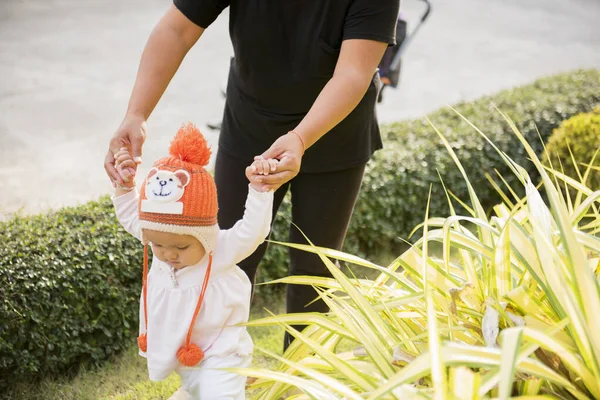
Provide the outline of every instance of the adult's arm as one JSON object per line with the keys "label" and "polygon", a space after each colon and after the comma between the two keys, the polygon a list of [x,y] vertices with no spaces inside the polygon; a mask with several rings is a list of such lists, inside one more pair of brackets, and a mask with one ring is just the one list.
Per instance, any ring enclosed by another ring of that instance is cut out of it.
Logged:
{"label": "adult's arm", "polygon": [[293,178],[299,171],[303,153],[307,149],[346,117],[359,103],[365,94],[372,80],[377,67],[388,45],[380,41],[365,39],[349,39],[342,42],[339,58],[333,76],[322,90],[307,114],[295,129],[277,139],[269,149],[260,156],[267,158],[277,158],[281,160],[277,168],[277,172],[260,178],[266,189],[274,189]]}
{"label": "adult's arm", "polygon": [[122,179],[115,168],[114,154],[121,148],[128,147],[139,165],[141,161],[142,147],[146,137],[146,121],[159,101],[188,51],[202,35],[204,28],[196,24],[186,17],[175,5],[171,6],[157,24],[150,35],[142,55],[135,82],[124,119],[110,141],[109,149],[105,158],[104,167],[111,180],[122,183]]}

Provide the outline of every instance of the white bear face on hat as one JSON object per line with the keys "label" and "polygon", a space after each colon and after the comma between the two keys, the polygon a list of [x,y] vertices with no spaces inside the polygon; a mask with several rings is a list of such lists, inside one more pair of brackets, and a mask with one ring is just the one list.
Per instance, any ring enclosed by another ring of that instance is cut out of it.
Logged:
{"label": "white bear face on hat", "polygon": [[147,177],[145,191],[147,199],[154,202],[166,203],[177,202],[184,194],[185,188],[190,181],[190,176],[188,172],[181,169],[174,172],[163,170],[159,170],[154,167],[150,171]]}

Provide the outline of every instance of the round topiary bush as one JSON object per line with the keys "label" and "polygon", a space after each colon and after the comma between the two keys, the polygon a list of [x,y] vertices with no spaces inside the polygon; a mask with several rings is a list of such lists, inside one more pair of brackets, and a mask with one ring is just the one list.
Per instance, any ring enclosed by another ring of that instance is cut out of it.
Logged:
{"label": "round topiary bush", "polygon": [[[575,162],[582,177],[595,155],[600,147],[600,106],[591,112],[579,114],[562,122],[559,127],[554,130],[547,143],[546,163],[554,166],[554,168],[563,170],[565,174],[579,181],[579,176],[576,169]],[[593,170],[592,168],[586,182],[589,188],[596,190],[600,189],[600,170]],[[600,154],[598,154],[591,165],[600,169]]]}
{"label": "round topiary bush", "polygon": [[138,308],[141,283],[142,245],[124,231],[116,220],[110,199],[106,197],[97,202],[91,202],[79,207],[67,208],[45,215],[15,218],[0,224],[0,373],[0,390],[14,380],[67,372],[84,363],[91,364],[97,363],[135,343],[138,329]]}

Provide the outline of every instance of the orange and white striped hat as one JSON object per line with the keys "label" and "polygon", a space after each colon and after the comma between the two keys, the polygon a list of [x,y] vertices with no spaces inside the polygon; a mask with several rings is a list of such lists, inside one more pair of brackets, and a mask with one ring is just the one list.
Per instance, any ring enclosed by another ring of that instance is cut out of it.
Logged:
{"label": "orange and white striped hat", "polygon": [[141,189],[139,207],[140,224],[142,229],[146,229],[185,235],[191,235],[198,239],[209,253],[214,250],[218,237],[217,213],[218,209],[216,187],[212,177],[205,168],[209,161],[211,152],[203,135],[194,124],[188,123],[180,128],[170,145],[169,151],[170,155],[156,161],[147,176]]}

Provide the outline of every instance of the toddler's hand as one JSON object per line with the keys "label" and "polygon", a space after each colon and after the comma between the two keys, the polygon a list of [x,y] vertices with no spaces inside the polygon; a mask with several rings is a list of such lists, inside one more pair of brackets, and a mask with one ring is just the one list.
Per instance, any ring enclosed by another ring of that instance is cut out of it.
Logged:
{"label": "toddler's hand", "polygon": [[275,172],[279,161],[276,159],[269,159],[259,158],[254,161],[250,166],[246,168],[246,175],[252,187],[256,190],[261,192],[266,191],[264,187],[261,183],[261,176],[269,175],[270,172]]}
{"label": "toddler's hand", "polygon": [[127,149],[123,147],[114,155],[116,169],[119,174],[124,182],[123,186],[130,187],[134,186],[135,184],[134,180],[136,172],[137,166],[131,155]]}
{"label": "toddler's hand", "polygon": [[262,158],[256,160],[252,163],[250,167],[253,173],[261,175],[267,175],[271,172],[275,171],[279,161],[276,159],[266,159]]}

